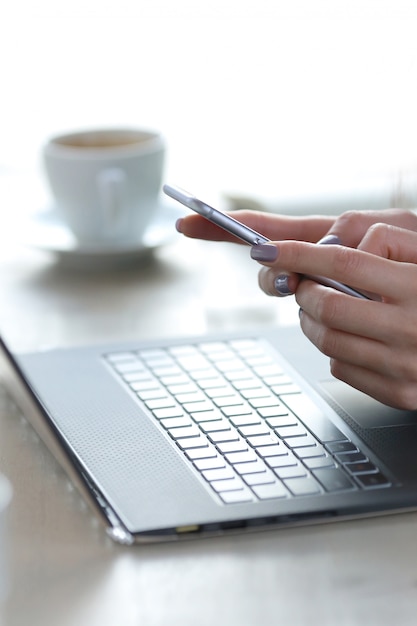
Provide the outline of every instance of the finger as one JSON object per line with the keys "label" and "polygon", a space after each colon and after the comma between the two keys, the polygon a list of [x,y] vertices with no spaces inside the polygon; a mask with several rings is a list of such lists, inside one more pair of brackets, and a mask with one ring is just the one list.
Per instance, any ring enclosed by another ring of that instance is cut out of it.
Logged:
{"label": "finger", "polygon": [[[364,251],[336,245],[330,246],[320,246],[304,242],[284,241],[277,246],[278,252],[277,261],[270,266],[271,272],[264,275],[264,280],[273,283],[275,277],[284,272],[323,276],[348,285],[359,291],[376,293],[388,299],[397,300],[403,299],[408,292],[408,284],[417,284],[417,265],[395,262]],[[266,291],[274,288],[269,285],[263,285]]]}
{"label": "finger", "polygon": [[[323,327],[380,341],[389,341],[400,323],[402,331],[405,324],[404,313],[398,317],[398,311],[396,306],[389,303],[374,301],[367,301],[349,297],[333,289],[320,285],[309,280],[303,280],[298,287],[296,294],[296,300],[303,312]],[[334,354],[328,354],[328,356],[342,356]],[[414,320],[412,320],[412,329],[414,326]],[[321,341],[327,339],[323,337]],[[317,346],[318,341],[314,341]]]}
{"label": "finger", "polygon": [[[393,372],[393,361],[397,347],[394,348],[378,336],[369,337],[365,331],[361,334],[351,333],[346,328],[340,329],[327,326],[310,315],[304,308],[300,317],[300,324],[304,333],[309,339],[322,353],[331,358],[357,366],[373,370],[387,376],[397,375]],[[401,359],[406,358],[403,349],[400,349]]]}
{"label": "finger", "polygon": [[[254,230],[274,241],[286,239],[293,239],[314,242],[324,236],[334,222],[334,217],[311,216],[307,217],[291,216],[284,216],[257,211],[233,211],[231,215]],[[238,240],[232,235],[200,216],[192,214],[186,216],[177,222],[177,229],[186,236],[195,238],[238,242]]]}
{"label": "finger", "polygon": [[267,276],[270,271],[268,267],[262,267],[258,275],[258,282],[259,286],[267,295],[272,296],[284,297],[289,295],[293,295],[296,291],[300,281],[300,275],[293,273],[292,274],[284,273],[280,274],[274,281],[265,280],[265,276]]}
{"label": "finger", "polygon": [[177,220],[176,225],[177,231],[189,238],[193,238],[205,240],[220,241],[228,241],[236,243],[243,243],[243,242],[218,226],[199,215],[195,215],[193,214]]}
{"label": "finger", "polygon": [[392,260],[417,264],[417,232],[408,230],[394,226],[381,223],[377,223],[370,227],[358,247],[358,249]]}
{"label": "finger", "polygon": [[365,368],[359,367],[347,363],[331,360],[331,371],[334,377],[361,391],[386,405],[405,410],[417,410],[417,386],[415,381],[403,379],[402,380],[390,378],[379,373]]}
{"label": "finger", "polygon": [[411,342],[404,347],[397,340],[395,346],[382,342],[323,327],[314,320],[303,310],[300,321],[303,332],[316,347],[331,359],[331,372],[335,377],[385,403],[401,408],[413,410],[417,408],[417,369],[415,361],[416,347]]}
{"label": "finger", "polygon": [[385,223],[411,230],[417,231],[417,216],[409,211],[401,209],[391,209],[384,211],[350,211],[343,214],[337,218],[329,230],[329,234],[339,237],[344,246],[357,247],[365,234],[372,225],[376,223]]}

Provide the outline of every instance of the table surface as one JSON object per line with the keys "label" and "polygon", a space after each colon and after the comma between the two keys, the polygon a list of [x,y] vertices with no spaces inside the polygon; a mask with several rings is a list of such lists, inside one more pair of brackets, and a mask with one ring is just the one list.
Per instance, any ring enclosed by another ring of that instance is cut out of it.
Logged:
{"label": "table surface", "polygon": [[[12,588],[3,607],[3,622],[11,626],[53,626],[162,625],[203,626],[217,623],[243,626],[278,624],[329,626],[415,624],[417,609],[417,514],[407,514],[165,544],[128,548],[113,543],[5,391],[0,387],[0,471],[8,476],[15,490],[8,517],[9,567]],[[16,347],[32,348],[154,336],[200,334],[216,329],[241,328],[259,324],[293,324],[298,320],[294,301],[268,298],[257,289],[257,266],[250,260],[247,248],[236,246],[186,240],[174,234],[171,241],[157,250],[150,258],[124,268],[96,270],[64,268],[49,253],[15,245],[4,236],[0,248],[0,326]]]}

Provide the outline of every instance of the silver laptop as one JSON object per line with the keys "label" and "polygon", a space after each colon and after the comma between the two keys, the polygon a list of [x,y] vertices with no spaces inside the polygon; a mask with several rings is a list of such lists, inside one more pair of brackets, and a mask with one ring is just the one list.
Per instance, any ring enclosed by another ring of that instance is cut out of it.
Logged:
{"label": "silver laptop", "polygon": [[13,354],[1,341],[2,371],[6,384],[30,421],[103,520],[111,538],[126,544],[200,536],[246,529],[267,528],[410,510],[417,508],[417,413],[391,409],[331,378],[327,360],[304,337],[299,329],[278,328],[241,335],[226,335],[57,350],[26,354]]}

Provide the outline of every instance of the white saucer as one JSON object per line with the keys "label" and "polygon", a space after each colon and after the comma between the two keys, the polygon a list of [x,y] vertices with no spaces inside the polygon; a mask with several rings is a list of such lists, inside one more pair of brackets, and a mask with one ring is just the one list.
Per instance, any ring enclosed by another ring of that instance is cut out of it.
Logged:
{"label": "white saucer", "polygon": [[103,244],[99,246],[80,244],[53,208],[35,213],[20,228],[19,238],[25,245],[54,254],[58,261],[68,266],[96,269],[113,267],[130,264],[142,260],[155,250],[169,242],[175,235],[175,221],[183,213],[172,204],[161,204],[153,220],[140,241],[109,245]]}

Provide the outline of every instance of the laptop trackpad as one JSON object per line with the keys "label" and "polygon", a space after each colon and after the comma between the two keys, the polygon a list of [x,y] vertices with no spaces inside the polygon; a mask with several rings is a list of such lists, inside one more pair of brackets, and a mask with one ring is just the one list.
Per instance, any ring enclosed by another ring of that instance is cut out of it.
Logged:
{"label": "laptop trackpad", "polygon": [[319,382],[325,393],[355,421],[363,428],[377,428],[404,425],[417,425],[417,411],[404,411],[391,408],[352,388],[343,382],[334,379]]}

